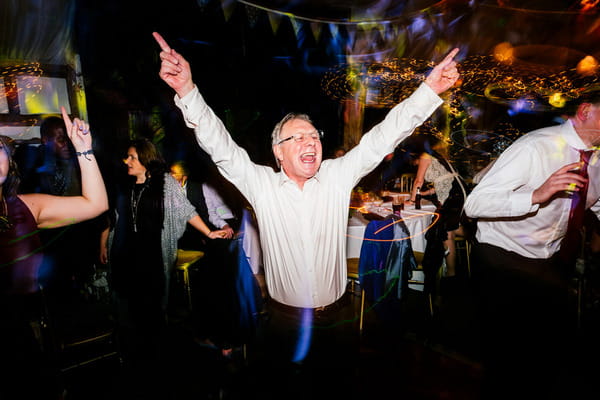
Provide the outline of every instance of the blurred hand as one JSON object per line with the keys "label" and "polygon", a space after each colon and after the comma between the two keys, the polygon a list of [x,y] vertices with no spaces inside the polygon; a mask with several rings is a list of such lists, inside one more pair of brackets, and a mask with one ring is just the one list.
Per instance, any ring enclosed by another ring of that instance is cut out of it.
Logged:
{"label": "blurred hand", "polygon": [[581,162],[576,162],[562,167],[555,172],[538,188],[532,193],[532,204],[541,204],[546,202],[552,198],[557,193],[563,191],[577,191],[582,187],[583,187],[587,180],[578,174],[573,172],[568,172],[581,166]]}
{"label": "blurred hand", "polygon": [[211,231],[208,236],[211,239],[223,239],[227,238],[227,232],[223,230],[213,230],[215,231]]}

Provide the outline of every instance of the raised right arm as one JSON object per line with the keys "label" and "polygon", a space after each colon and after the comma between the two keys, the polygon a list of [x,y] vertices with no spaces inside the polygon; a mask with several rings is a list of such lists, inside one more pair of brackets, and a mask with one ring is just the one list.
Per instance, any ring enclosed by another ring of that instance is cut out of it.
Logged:
{"label": "raised right arm", "polygon": [[252,186],[250,183],[262,180],[256,174],[257,169],[262,168],[254,165],[245,150],[237,145],[230,135],[223,123],[206,103],[192,79],[190,64],[178,53],[169,46],[159,33],[154,32],[153,36],[161,47],[161,66],[159,75],[176,93],[175,102],[182,112],[187,126],[194,129],[197,141],[201,148],[209,154],[223,176],[235,185],[250,202],[252,197],[250,191]]}

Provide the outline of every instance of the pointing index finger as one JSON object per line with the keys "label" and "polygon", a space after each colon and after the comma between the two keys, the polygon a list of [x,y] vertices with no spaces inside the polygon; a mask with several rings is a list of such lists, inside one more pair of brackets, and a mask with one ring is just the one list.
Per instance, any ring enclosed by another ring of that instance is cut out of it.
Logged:
{"label": "pointing index finger", "polygon": [[163,51],[170,53],[171,51],[171,49],[167,42],[164,39],[158,32],[152,32],[153,36]]}
{"label": "pointing index finger", "polygon": [[67,128],[68,129],[71,125],[72,123],[70,118],[66,111],[65,107],[61,105],[61,109],[62,117],[65,123],[65,125]]}
{"label": "pointing index finger", "polygon": [[459,48],[454,48],[438,65],[445,66],[453,61],[453,59],[459,51]]}

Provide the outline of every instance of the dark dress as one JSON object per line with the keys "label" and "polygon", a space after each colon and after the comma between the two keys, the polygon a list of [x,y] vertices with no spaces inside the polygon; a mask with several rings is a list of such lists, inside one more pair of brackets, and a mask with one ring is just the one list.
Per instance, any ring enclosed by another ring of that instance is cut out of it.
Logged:
{"label": "dark dress", "polygon": [[3,365],[3,376],[0,388],[0,399],[38,399],[55,398],[59,390],[49,352],[43,336],[38,338],[34,333],[33,325],[40,326],[42,320],[45,316],[43,312],[44,306],[40,292],[42,257],[42,246],[35,219],[24,202],[16,196],[6,200],[8,218],[13,226],[5,231],[0,231],[0,361]]}
{"label": "dark dress", "polygon": [[41,249],[42,245],[39,235],[36,221],[24,202],[17,197],[14,197],[6,200],[9,221],[12,223],[12,228],[4,232],[0,232],[0,292],[3,296],[9,295],[33,293],[39,291],[40,268],[43,256]]}
{"label": "dark dress", "polygon": [[127,299],[131,310],[131,316],[137,324],[144,325],[152,321],[156,323],[156,313],[159,313],[165,285],[161,243],[162,217],[162,210],[161,205],[162,197],[159,203],[155,202],[150,194],[150,186],[146,184],[136,184],[122,191],[117,200],[117,210],[119,217],[114,232],[113,244],[111,250],[111,263],[112,281],[114,289],[121,298]]}

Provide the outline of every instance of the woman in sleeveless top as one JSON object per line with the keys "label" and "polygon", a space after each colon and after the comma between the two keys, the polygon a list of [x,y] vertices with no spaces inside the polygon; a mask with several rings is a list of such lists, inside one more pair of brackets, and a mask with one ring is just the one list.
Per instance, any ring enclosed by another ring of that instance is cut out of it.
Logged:
{"label": "woman in sleeveless top", "polygon": [[82,195],[64,197],[38,193],[28,194],[16,194],[20,183],[9,137],[0,136],[0,327],[0,357],[7,375],[0,386],[0,398],[56,398],[60,389],[55,381],[49,361],[51,355],[44,353],[32,328],[32,322],[39,321],[41,305],[39,299],[39,294],[43,282],[40,269],[42,256],[41,242],[38,234],[40,228],[60,227],[96,217],[109,207],[103,179],[92,151],[92,140],[88,124],[76,118],[72,122],[63,107],[62,114],[71,141],[77,153],[82,177]]}
{"label": "woman in sleeveless top", "polygon": [[436,150],[442,150],[438,140],[419,155],[418,168],[408,204],[414,204],[417,188],[422,189],[425,182],[433,183],[433,188],[419,191],[424,196],[435,196],[437,200],[437,212],[440,218],[429,234],[427,239],[442,240],[445,253],[446,269],[445,277],[453,277],[456,273],[456,251],[454,239],[457,234],[462,234],[462,227],[460,223],[463,206],[466,196],[466,192],[462,180],[448,160]]}

